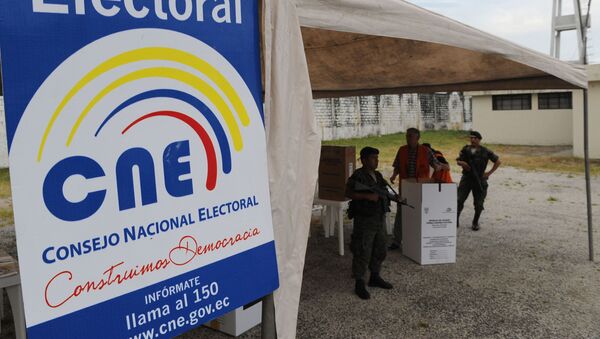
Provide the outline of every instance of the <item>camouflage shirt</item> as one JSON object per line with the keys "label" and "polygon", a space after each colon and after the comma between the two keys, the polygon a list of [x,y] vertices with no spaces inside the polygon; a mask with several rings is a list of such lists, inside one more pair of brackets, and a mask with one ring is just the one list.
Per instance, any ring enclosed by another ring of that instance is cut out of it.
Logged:
{"label": "camouflage shirt", "polygon": [[[494,152],[482,146],[476,148],[469,145],[465,145],[462,149],[457,160],[467,162],[474,172],[476,174],[481,178],[485,172],[489,161],[496,162],[499,158]],[[462,174],[466,175],[470,173],[463,169]]]}
{"label": "camouflage shirt", "polygon": [[[366,168],[362,167],[355,171],[346,183],[346,193],[348,196],[351,192],[364,193],[374,193],[366,187],[377,187],[380,189],[387,190],[387,185],[381,173],[375,170],[372,176]],[[389,208],[390,202],[388,198],[380,196],[380,199],[376,202],[362,199],[360,200],[352,200],[349,213],[353,214],[358,217],[380,216],[391,210]]]}

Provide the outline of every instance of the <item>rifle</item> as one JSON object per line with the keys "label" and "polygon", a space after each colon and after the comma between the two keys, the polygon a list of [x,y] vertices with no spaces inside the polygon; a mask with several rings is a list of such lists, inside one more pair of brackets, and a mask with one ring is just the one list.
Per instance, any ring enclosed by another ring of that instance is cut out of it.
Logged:
{"label": "rifle", "polygon": [[370,186],[363,184],[359,182],[355,182],[355,189],[363,191],[367,190],[377,194],[382,197],[386,198],[397,203],[408,207],[414,209],[414,206],[408,204],[405,199],[399,199],[399,195],[395,191],[388,182],[384,180],[385,184],[391,189],[394,194],[390,193],[387,189],[383,189],[379,187],[375,186]]}
{"label": "rifle", "polygon": [[[467,163],[471,169],[472,170],[468,171],[475,180],[480,190],[480,193],[483,193],[484,191],[481,181],[481,179],[475,171],[475,169],[472,164],[472,161],[468,159]],[[485,168],[484,171],[485,173]]]}

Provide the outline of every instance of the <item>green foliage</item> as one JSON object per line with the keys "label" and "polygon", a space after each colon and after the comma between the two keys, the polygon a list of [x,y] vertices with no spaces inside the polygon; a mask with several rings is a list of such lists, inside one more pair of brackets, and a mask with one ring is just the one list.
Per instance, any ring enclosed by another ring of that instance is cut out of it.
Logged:
{"label": "green foliage", "polygon": [[11,201],[11,197],[10,178],[8,169],[0,169],[0,227],[13,224],[14,222],[13,211]]}
{"label": "green foliage", "polygon": [[[355,145],[357,153],[364,147],[367,146],[378,148],[380,152],[379,158],[381,163],[391,165],[398,149],[398,148],[406,143],[405,133],[398,133],[389,135],[361,138],[344,139],[331,141],[323,141],[323,145],[350,146]],[[447,159],[451,160],[456,158],[461,148],[468,143],[468,132],[462,131],[426,131],[421,134],[420,142],[425,143],[430,143],[434,149],[438,149],[444,153]]]}
{"label": "green foliage", "polygon": [[0,169],[0,199],[4,199],[10,197],[11,197],[10,178],[9,172],[8,169]]}
{"label": "green foliage", "polygon": [[[582,175],[584,171],[584,163],[582,159],[570,156],[558,155],[565,147],[541,146],[511,145],[487,144],[484,139],[483,144],[498,154],[502,162],[502,166],[509,166],[528,170],[564,173],[571,177],[575,174]],[[389,167],[392,163],[398,148],[406,143],[404,133],[398,133],[389,135],[328,141],[323,141],[323,145],[354,145],[358,153],[362,147],[371,146],[380,149],[380,170]],[[467,131],[424,131],[420,139],[420,143],[430,143],[434,149],[440,150],[445,156],[454,170],[458,170],[455,160],[462,147],[469,143]],[[592,160],[591,165],[591,175],[600,175],[600,160]]]}
{"label": "green foliage", "polygon": [[14,219],[12,206],[8,206],[6,207],[0,208],[0,227],[1,227],[14,224]]}

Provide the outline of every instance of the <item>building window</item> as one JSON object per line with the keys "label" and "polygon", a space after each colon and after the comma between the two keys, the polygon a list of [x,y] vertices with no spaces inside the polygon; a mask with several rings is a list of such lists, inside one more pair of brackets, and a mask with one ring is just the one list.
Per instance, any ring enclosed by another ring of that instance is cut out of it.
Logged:
{"label": "building window", "polygon": [[531,94],[520,94],[516,95],[492,95],[493,106],[493,110],[531,110]]}
{"label": "building window", "polygon": [[558,92],[554,93],[542,93],[538,94],[538,105],[540,110],[545,109],[572,109],[572,92]]}

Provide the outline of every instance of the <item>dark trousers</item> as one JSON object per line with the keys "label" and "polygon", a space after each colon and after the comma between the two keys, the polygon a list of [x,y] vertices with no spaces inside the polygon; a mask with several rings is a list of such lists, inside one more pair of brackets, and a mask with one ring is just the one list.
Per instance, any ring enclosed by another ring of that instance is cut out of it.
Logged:
{"label": "dark trousers", "polygon": [[387,252],[386,243],[385,220],[385,215],[378,216],[374,221],[372,216],[367,219],[357,217],[354,218],[354,226],[352,234],[350,247],[353,254],[352,272],[354,279],[364,279],[367,268],[374,274],[379,274],[382,263],[386,257]]}
{"label": "dark trousers", "polygon": [[402,205],[398,204],[397,205],[397,212],[395,218],[393,231],[394,243],[398,244],[399,246],[402,242]]}
{"label": "dark trousers", "polygon": [[473,198],[475,211],[484,211],[484,202],[487,195],[487,191],[488,185],[487,180],[481,179],[481,187],[475,179],[469,176],[463,175],[461,179],[459,184],[457,193],[458,197],[458,203],[457,201],[458,214],[462,211],[464,207],[464,203],[471,192],[473,193]]}

